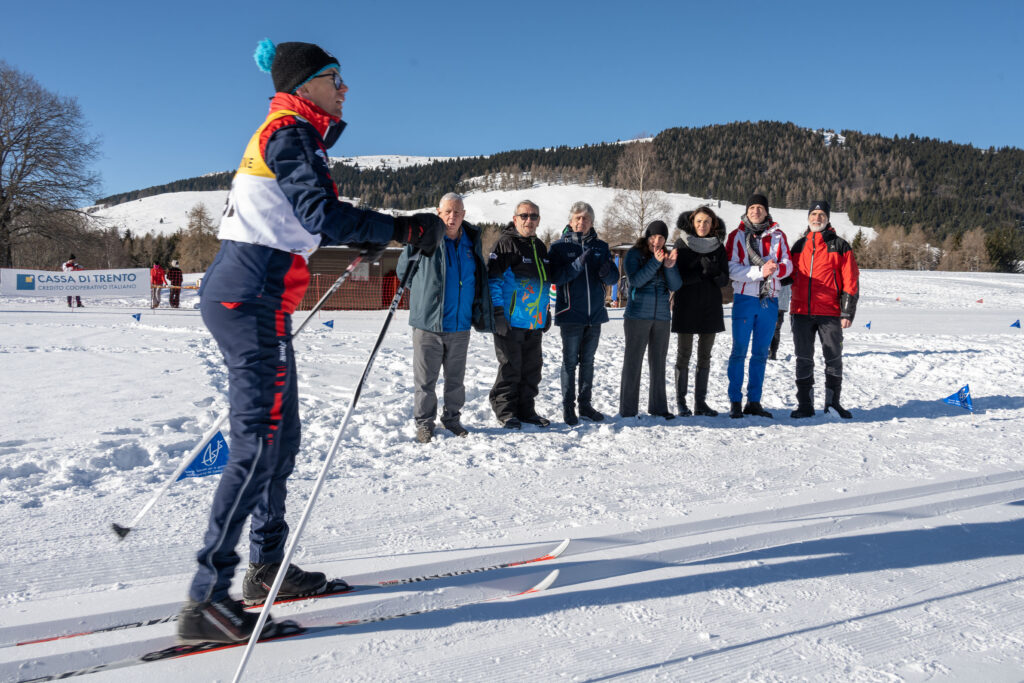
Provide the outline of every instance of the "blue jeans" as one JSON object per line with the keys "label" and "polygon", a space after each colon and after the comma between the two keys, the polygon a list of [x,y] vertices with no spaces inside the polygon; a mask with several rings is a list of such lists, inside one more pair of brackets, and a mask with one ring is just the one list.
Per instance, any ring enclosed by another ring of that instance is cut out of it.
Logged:
{"label": "blue jeans", "polygon": [[594,369],[594,361],[600,338],[600,325],[560,325],[563,360],[560,373],[563,407],[574,407],[576,399],[576,369],[579,365],[578,403],[582,406],[591,406]]}
{"label": "blue jeans", "polygon": [[753,337],[753,346],[751,350],[747,391],[747,401],[752,402],[760,402],[767,359],[778,316],[778,302],[776,298],[768,297],[763,300],[752,296],[737,294],[734,299],[732,314],[732,333],[733,343],[728,365],[728,393],[730,402],[740,402],[742,398],[742,389],[744,374],[744,363],[748,348]]}

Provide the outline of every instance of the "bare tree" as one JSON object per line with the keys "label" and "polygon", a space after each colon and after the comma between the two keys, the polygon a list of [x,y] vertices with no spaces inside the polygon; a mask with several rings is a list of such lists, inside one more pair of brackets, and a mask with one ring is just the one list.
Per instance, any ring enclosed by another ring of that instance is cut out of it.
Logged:
{"label": "bare tree", "polygon": [[13,266],[13,246],[30,235],[42,237],[57,236],[60,225],[66,223],[60,215],[89,203],[98,183],[98,176],[88,169],[99,153],[99,140],[86,135],[84,122],[77,102],[74,98],[62,97],[46,90],[31,77],[12,68],[6,62],[0,61],[0,266]]}
{"label": "bare tree", "polygon": [[203,272],[212,262],[219,247],[219,241],[216,235],[217,230],[205,206],[201,203],[197,203],[188,213],[189,224],[181,236],[177,244],[177,253],[179,257],[181,268],[187,272]]}
{"label": "bare tree", "polygon": [[604,216],[602,234],[609,243],[630,243],[642,236],[647,225],[652,221],[660,219],[670,223],[671,207],[665,199],[663,193],[658,189],[663,181],[663,173],[655,155],[653,144],[648,141],[634,141],[627,144],[619,160],[614,181],[615,186],[620,188]]}

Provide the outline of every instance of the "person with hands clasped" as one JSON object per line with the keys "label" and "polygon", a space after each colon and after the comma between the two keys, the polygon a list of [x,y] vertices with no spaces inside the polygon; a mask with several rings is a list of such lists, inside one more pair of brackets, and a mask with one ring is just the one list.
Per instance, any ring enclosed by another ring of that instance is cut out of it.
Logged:
{"label": "person with hands clasped", "polygon": [[[672,332],[679,334],[675,367],[675,379],[677,411],[680,416],[696,415],[713,417],[719,414],[706,403],[712,350],[717,333],[725,331],[721,288],[730,284],[728,261],[722,240],[725,236],[724,224],[708,206],[702,206],[695,210],[681,213],[676,222],[682,234],[675,244],[676,266],[682,283],[672,299]],[[686,397],[688,391],[689,367],[695,336],[697,337],[697,354],[693,411],[687,406]]]}
{"label": "person with hands clasped", "polygon": [[669,420],[676,416],[668,410],[666,388],[666,363],[671,324],[670,293],[681,286],[679,271],[675,268],[677,256],[675,251],[667,252],[665,246],[669,231],[664,221],[656,220],[647,226],[645,233],[625,255],[625,270],[628,281],[627,305],[624,317],[625,348],[620,386],[620,416],[635,417],[638,411],[640,381],[645,351],[647,355],[650,380],[648,399],[648,413]]}
{"label": "person with hands clasped", "polygon": [[[764,195],[754,194],[749,198],[740,226],[728,235],[725,247],[729,260],[730,279],[735,293],[732,314],[732,331],[733,343],[728,365],[728,392],[731,405],[730,417],[737,418],[749,415],[771,418],[771,413],[764,409],[761,404],[764,375],[771,342],[777,322],[779,281],[790,276],[793,270],[786,236],[770,216],[768,200]],[[747,405],[741,406],[745,357],[750,346],[749,376],[747,387]]]}
{"label": "person with hands clasped", "polygon": [[493,412],[502,426],[508,429],[520,429],[523,422],[546,428],[551,422],[536,413],[534,400],[538,393],[542,370],[542,336],[551,326],[551,317],[549,312],[550,286],[547,249],[544,242],[535,236],[540,220],[539,207],[528,199],[517,203],[512,222],[504,228],[489,257],[488,278],[494,314],[494,342],[499,371],[489,395]]}
{"label": "person with hands clasped", "polygon": [[[199,294],[202,318],[217,343],[228,369],[230,416],[230,457],[215,492],[197,567],[177,623],[179,641],[238,643],[249,639],[260,617],[228,594],[239,557],[234,550],[249,519],[249,565],[241,587],[245,604],[262,604],[279,572],[285,572],[279,598],[313,595],[345,586],[343,580],[328,581],[325,574],[282,565],[289,528],[285,518],[286,487],[299,447],[301,430],[295,357],[291,337],[291,315],[302,300],[310,278],[306,260],[322,244],[354,244],[382,247],[392,240],[411,244],[426,255],[432,254],[445,230],[437,215],[425,214],[396,218],[340,202],[328,165],[327,149],[337,140],[345,125],[340,116],[348,89],[341,77],[339,61],[314,43],[261,41],[254,55],[259,68],[271,74],[275,92],[267,116],[249,140],[231,187],[219,228],[220,249],[203,279]],[[262,635],[273,632],[276,624],[268,617]]]}
{"label": "person with hands clasped", "polygon": [[[584,202],[576,202],[570,209],[569,221],[560,239],[552,244],[549,254],[551,266],[552,281],[556,286],[555,322],[561,333],[563,359],[560,373],[564,421],[570,426],[578,424],[580,416],[596,422],[605,417],[591,405],[594,374],[594,361],[600,338],[601,325],[609,320],[605,305],[605,286],[617,282],[618,274],[607,243],[599,239],[593,227],[595,215],[592,207]],[[576,371],[578,365],[579,369],[578,393],[576,385]],[[575,412],[578,398],[579,417]]]}

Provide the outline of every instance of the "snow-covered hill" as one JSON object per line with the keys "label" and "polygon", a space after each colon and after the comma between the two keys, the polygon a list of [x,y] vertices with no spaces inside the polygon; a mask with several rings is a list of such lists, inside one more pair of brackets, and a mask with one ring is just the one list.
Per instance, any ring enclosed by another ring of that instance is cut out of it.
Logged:
{"label": "snow-covered hill", "polygon": [[[602,218],[614,200],[617,190],[613,188],[571,185],[538,185],[530,189],[507,191],[475,191],[466,196],[467,221],[473,222],[506,223],[510,221],[517,201],[528,198],[540,205],[542,217],[539,233],[562,230],[567,221],[569,208],[575,201],[586,201],[594,207],[597,215],[597,227],[600,232]],[[226,199],[227,191],[169,193],[141,199],[97,211],[94,215],[121,229],[129,229],[136,234],[170,234],[187,226],[187,212],[198,203],[205,205],[211,216],[218,220]],[[673,228],[675,217],[682,212],[709,202],[731,230],[738,223],[746,207],[728,202],[709,201],[682,194],[665,193],[664,197],[672,209],[668,222]],[[792,241],[806,230],[806,210],[772,208],[771,213]],[[851,241],[858,230],[863,230],[866,237],[874,236],[874,229],[853,225],[846,213],[834,212],[831,220],[838,233]],[[431,211],[434,207],[422,207],[419,211]]]}
{"label": "snow-covered hill", "polygon": [[[1024,395],[1024,336],[1009,324],[1024,316],[1024,275],[865,271],[857,321],[846,334],[844,402],[855,414],[850,422],[822,414],[797,422],[787,416],[794,403],[792,344],[787,333],[766,377],[764,403],[776,418],[615,418],[624,345],[620,310],[604,328],[597,358],[595,405],[610,418],[570,428],[559,422],[559,335],[546,334],[539,411],[556,419],[549,428],[507,433],[494,420],[486,397],[496,371],[491,337],[473,333],[469,351],[465,440],[442,431],[426,446],[414,441],[408,314],[400,312],[382,347],[298,550],[298,564],[364,583],[485,565],[549,548],[568,536],[570,548],[556,561],[274,608],[276,617],[337,621],[443,606],[460,594],[494,595],[484,581],[527,582],[555,567],[561,572],[553,588],[532,598],[470,606],[261,644],[248,665],[246,681],[453,681],[589,680],[668,681],[1019,681],[1024,667]],[[174,610],[184,596],[216,478],[178,481],[130,537],[118,544],[108,525],[130,520],[223,408],[228,379],[215,344],[201,323],[191,290],[179,310],[149,309],[146,301],[86,300],[87,308],[68,310],[62,300],[0,298],[0,530],[0,681],[24,680],[98,663],[100,648],[172,634],[173,623],[17,647],[10,644],[56,618],[71,618],[74,631],[102,623],[110,611]],[[290,486],[289,519],[294,527],[382,321],[382,311],[322,315],[296,340],[304,442]],[[165,682],[230,679],[241,653],[236,649],[96,674],[86,680]],[[724,410],[729,333],[718,335],[712,359],[710,403]],[[967,382],[975,399],[975,415],[940,401]],[[545,194],[530,193],[549,213],[561,211]]]}

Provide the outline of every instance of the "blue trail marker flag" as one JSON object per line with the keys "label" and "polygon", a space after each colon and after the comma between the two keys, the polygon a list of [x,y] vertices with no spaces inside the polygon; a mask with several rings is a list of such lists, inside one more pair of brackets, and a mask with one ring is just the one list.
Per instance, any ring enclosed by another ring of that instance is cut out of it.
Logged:
{"label": "blue trail marker flag", "polygon": [[132,314],[132,316],[136,321],[140,321],[141,317],[141,314],[139,313],[135,314]]}
{"label": "blue trail marker flag", "polygon": [[219,430],[196,456],[192,462],[178,478],[179,481],[186,478],[195,477],[201,477],[221,473],[228,462],[229,448],[221,432]]}
{"label": "blue trail marker flag", "polygon": [[969,385],[965,385],[956,392],[948,397],[942,399],[945,403],[963,408],[972,412],[973,412],[973,404],[969,389]]}
{"label": "blue trail marker flag", "polygon": [[323,325],[333,329],[334,321],[330,320],[325,322],[324,321]]}
{"label": "blue trail marker flag", "polygon": [[1009,326],[1021,329],[1021,323],[1019,319],[1013,323]]}
{"label": "blue trail marker flag", "polygon": [[869,321],[865,326],[866,328],[870,330],[871,326],[871,321]]}

